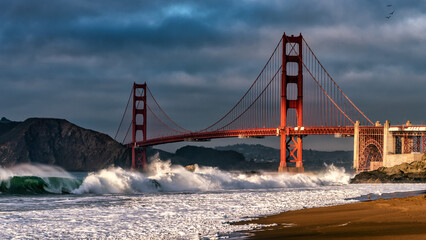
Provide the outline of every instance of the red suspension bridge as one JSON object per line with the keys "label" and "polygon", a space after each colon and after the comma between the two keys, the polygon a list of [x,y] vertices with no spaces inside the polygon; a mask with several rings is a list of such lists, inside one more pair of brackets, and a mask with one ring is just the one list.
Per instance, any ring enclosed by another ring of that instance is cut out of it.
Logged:
{"label": "red suspension bridge", "polygon": [[[302,156],[303,138],[309,135],[324,135],[355,136],[354,155],[358,160],[355,167],[360,170],[370,169],[371,162],[383,160],[383,137],[378,132],[383,131],[383,126],[375,125],[349,98],[341,89],[325,69],[301,34],[297,36],[288,36],[284,34],[277,44],[262,70],[253,83],[243,96],[229,111],[208,127],[197,131],[186,130],[170,118],[157,102],[147,84],[134,84],[129,99],[127,106],[115,138],[132,149],[132,168],[144,168],[146,163],[146,154],[145,147],[161,144],[184,141],[202,141],[217,138],[225,138],[232,137],[247,138],[278,135],[281,140],[281,151],[279,171],[290,171],[303,172]],[[426,147],[424,132],[420,132],[420,138],[419,151],[425,151]]]}

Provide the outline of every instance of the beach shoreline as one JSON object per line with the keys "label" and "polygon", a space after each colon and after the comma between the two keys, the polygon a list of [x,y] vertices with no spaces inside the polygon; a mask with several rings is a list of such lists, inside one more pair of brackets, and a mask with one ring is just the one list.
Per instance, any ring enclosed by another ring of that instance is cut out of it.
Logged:
{"label": "beach shoreline", "polygon": [[399,193],[390,194],[376,200],[368,200],[368,196],[365,196],[364,201],[342,205],[296,210],[263,217],[253,220],[234,223],[238,225],[253,224],[266,225],[267,227],[237,233],[229,237],[232,239],[239,239],[245,237],[249,239],[405,239],[409,238],[414,239],[426,239],[426,192],[420,192]]}

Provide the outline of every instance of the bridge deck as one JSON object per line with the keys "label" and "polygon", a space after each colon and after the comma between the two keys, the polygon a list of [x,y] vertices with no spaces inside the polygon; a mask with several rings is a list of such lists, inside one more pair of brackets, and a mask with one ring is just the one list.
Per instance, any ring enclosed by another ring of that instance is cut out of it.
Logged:
{"label": "bridge deck", "polygon": [[[277,128],[267,128],[263,129],[249,129],[226,131],[201,132],[197,132],[179,135],[150,139],[143,141],[136,142],[136,146],[141,147],[151,146],[156,145],[176,142],[187,141],[192,141],[222,138],[238,137],[243,138],[255,137],[272,136],[279,136],[281,130]],[[343,136],[354,136],[354,127],[349,127],[297,127],[285,128],[286,134],[292,136],[319,135],[334,135],[339,134]],[[362,128],[384,128],[382,127],[359,127]]]}

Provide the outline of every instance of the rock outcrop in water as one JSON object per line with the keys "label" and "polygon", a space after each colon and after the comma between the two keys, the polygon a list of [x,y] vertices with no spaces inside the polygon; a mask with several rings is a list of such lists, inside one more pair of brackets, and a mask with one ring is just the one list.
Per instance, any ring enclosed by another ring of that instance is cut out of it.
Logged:
{"label": "rock outcrop in water", "polygon": [[39,163],[59,166],[71,171],[87,171],[101,169],[111,165],[126,166],[130,166],[128,149],[105,134],[79,127],[63,119],[31,118],[21,122],[13,122],[4,120],[0,125],[0,165],[6,167],[22,163]]}
{"label": "rock outcrop in water", "polygon": [[426,154],[423,155],[423,160],[410,163],[405,163],[388,168],[382,167],[374,171],[362,172],[358,174],[352,179],[351,178],[351,183],[409,183],[426,182]]}

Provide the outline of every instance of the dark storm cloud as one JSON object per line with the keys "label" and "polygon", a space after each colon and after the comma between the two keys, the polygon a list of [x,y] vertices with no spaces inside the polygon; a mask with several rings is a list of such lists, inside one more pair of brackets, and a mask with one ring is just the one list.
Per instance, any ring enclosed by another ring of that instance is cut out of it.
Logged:
{"label": "dark storm cloud", "polygon": [[392,2],[395,14],[390,20],[385,19],[391,8],[386,7],[389,1],[248,1],[11,1],[1,1],[0,6],[0,104],[1,114],[12,119],[21,120],[33,116],[45,116],[66,118],[82,126],[113,134],[118,124],[133,82],[147,82],[159,102],[170,115],[185,127],[195,129],[205,127],[234,105],[252,83],[266,61],[283,32],[294,34],[302,33],[326,68],[350,98],[374,120],[401,122],[409,119],[420,124],[425,118],[425,107],[426,71],[424,65],[426,61],[426,6],[424,1],[404,1]]}

